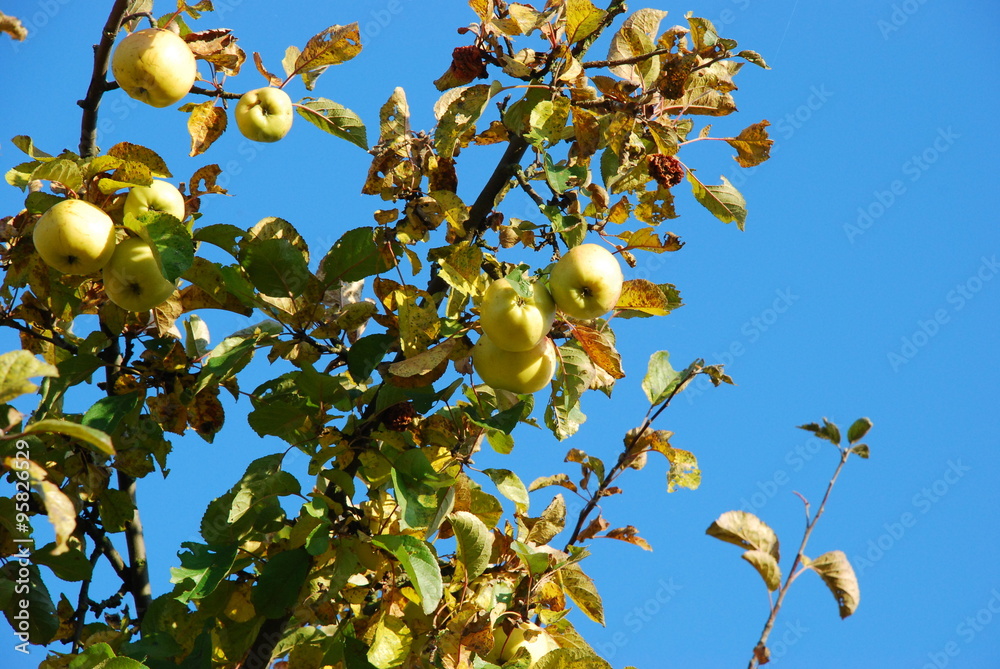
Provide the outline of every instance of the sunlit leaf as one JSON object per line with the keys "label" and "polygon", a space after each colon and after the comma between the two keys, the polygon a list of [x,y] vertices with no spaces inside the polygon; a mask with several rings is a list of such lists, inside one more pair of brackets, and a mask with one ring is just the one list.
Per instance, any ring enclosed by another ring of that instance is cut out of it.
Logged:
{"label": "sunlit leaf", "polygon": [[705,530],[707,534],[723,541],[737,545],[745,549],[762,551],[771,555],[776,560],[780,560],[779,545],[777,536],[771,528],[752,513],[741,511],[729,511],[724,513]]}
{"label": "sunlit leaf", "polygon": [[484,572],[490,561],[494,536],[484,522],[471,513],[464,511],[456,511],[449,515],[448,519],[455,534],[458,548],[458,558],[465,568],[466,572],[466,578],[471,581]]}
{"label": "sunlit leaf", "polygon": [[849,427],[847,435],[849,443],[853,444],[864,438],[874,423],[869,418],[864,417],[858,419]]}
{"label": "sunlit leaf", "polygon": [[770,151],[774,142],[769,137],[766,129],[770,124],[765,120],[747,127],[735,138],[725,140],[738,151],[735,159],[741,167],[752,167],[764,162],[770,157]]}
{"label": "sunlit leaf", "polygon": [[559,582],[565,592],[587,617],[601,625],[605,625],[603,604],[592,579],[584,573],[578,564],[571,564],[564,567],[557,572]]}
{"label": "sunlit leaf", "polygon": [[739,229],[743,231],[747,214],[746,203],[742,195],[725,177],[720,177],[723,183],[719,185],[705,185],[695,176],[692,170],[687,170],[686,177],[692,186],[692,190],[696,200],[712,213],[716,218],[725,223],[736,222]]}
{"label": "sunlit leaf", "polygon": [[301,102],[296,108],[297,113],[308,121],[326,132],[345,140],[364,150],[368,150],[367,133],[363,120],[354,112],[340,104],[324,98],[319,98]]}
{"label": "sunlit leaf", "polygon": [[433,547],[421,540],[411,536],[401,535],[377,535],[372,538],[372,543],[392,553],[403,567],[421,600],[421,606],[424,613],[430,615],[435,611],[443,595],[443,583],[440,570]]}
{"label": "sunlit leaf", "polygon": [[845,553],[839,550],[825,553],[814,560],[809,561],[807,567],[817,572],[826,584],[838,602],[840,617],[845,618],[853,614],[856,610],[860,602],[860,590],[856,575]]}
{"label": "sunlit leaf", "polygon": [[192,157],[202,154],[223,134],[227,126],[228,116],[224,108],[216,105],[215,101],[208,101],[194,106],[190,113],[187,123],[188,130],[191,137],[191,147],[188,155]]}
{"label": "sunlit leaf", "polygon": [[773,592],[780,588],[781,580],[781,571],[776,559],[772,554],[761,550],[749,550],[742,554],[742,558],[751,564],[762,577],[768,590]]}
{"label": "sunlit leaf", "polygon": [[32,377],[57,377],[59,373],[56,367],[39,360],[30,352],[25,349],[0,354],[0,403],[6,403],[21,395],[35,392],[39,387],[28,379]]}

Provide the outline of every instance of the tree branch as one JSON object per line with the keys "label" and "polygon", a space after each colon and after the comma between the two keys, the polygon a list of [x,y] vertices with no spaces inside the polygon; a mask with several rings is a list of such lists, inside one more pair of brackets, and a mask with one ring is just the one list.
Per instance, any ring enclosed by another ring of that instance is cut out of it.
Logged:
{"label": "tree branch", "polygon": [[755,669],[758,665],[758,650],[766,648],[766,642],[773,628],[780,608],[792,582],[797,575],[796,571],[803,559],[808,541],[818,521],[823,513],[833,488],[850,454],[850,448],[842,448],[840,461],[829,483],[821,503],[814,517],[807,524],[800,546],[783,585],[771,610],[748,666],[748,669]]}
{"label": "tree branch", "polygon": [[29,336],[49,343],[57,347],[67,351],[73,355],[77,354],[78,348],[74,345],[57,336],[48,336],[36,332],[29,327],[21,324],[9,317],[0,318],[0,326],[5,326],[10,327]]}
{"label": "tree branch", "polygon": [[583,69],[601,68],[635,64],[654,57],[667,54],[671,52],[671,48],[663,48],[628,58],[613,60],[589,61],[582,63]]}
{"label": "tree branch", "polygon": [[128,5],[128,0],[115,0],[103,30],[100,42],[94,46],[94,65],[90,83],[85,99],[78,101],[78,105],[83,109],[79,153],[83,157],[91,157],[96,155],[97,121],[99,106],[104,93],[107,89],[107,75],[111,52],[116,36],[121,27]]}
{"label": "tree branch", "polygon": [[128,570],[131,578],[130,589],[135,603],[137,621],[141,622],[152,600],[151,587],[149,576],[145,540],[138,506],[136,498],[136,482],[135,478],[121,471],[117,471],[119,490],[127,492],[135,509],[132,519],[126,523],[125,531],[130,564]]}
{"label": "tree branch", "polygon": [[[83,630],[85,623],[89,600],[89,590],[91,583],[91,579],[85,579],[81,585],[75,616],[76,618],[72,649],[74,655],[81,647],[81,641]],[[96,545],[92,553],[89,560],[92,572],[96,565],[102,553],[101,545]]]}

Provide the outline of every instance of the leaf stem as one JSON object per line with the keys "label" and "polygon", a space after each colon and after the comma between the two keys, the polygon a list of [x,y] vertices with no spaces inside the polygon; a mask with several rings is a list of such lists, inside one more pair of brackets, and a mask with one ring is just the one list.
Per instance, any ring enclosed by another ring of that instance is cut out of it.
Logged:
{"label": "leaf stem", "polygon": [[841,456],[836,469],[828,484],[825,494],[815,515],[811,519],[807,518],[807,523],[799,549],[790,568],[786,579],[780,590],[756,645],[747,669],[754,669],[759,665],[758,652],[766,648],[766,642],[774,626],[779,611],[791,584],[794,580],[806,568],[798,569],[802,564],[807,544],[814,529],[824,511],[833,488],[850,454],[850,449],[841,448]]}

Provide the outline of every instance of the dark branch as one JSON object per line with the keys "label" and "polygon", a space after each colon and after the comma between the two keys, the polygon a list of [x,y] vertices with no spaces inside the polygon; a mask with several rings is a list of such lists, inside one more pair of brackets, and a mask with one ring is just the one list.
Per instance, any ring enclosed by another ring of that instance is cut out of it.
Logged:
{"label": "dark branch", "polygon": [[0,326],[8,326],[33,338],[45,341],[74,355],[79,351],[76,346],[57,336],[48,336],[33,331],[30,327],[23,325],[8,317],[0,319]]}
{"label": "dark branch", "polygon": [[97,120],[99,106],[104,93],[107,89],[107,76],[111,52],[116,36],[123,22],[128,5],[128,0],[115,0],[102,33],[100,42],[94,46],[94,64],[90,84],[85,98],[77,103],[83,108],[79,152],[82,157],[91,157],[96,155]]}

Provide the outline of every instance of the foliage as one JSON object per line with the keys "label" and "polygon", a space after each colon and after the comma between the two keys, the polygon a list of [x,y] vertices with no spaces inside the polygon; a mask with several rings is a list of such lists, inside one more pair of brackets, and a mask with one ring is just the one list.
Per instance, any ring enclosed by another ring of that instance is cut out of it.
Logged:
{"label": "foliage", "polygon": [[[697,119],[735,113],[733,79],[745,62],[767,68],[762,56],[718,35],[709,21],[688,15],[684,24],[662,29],[663,11],[644,9],[629,14],[620,0],[601,9],[588,0],[552,0],[541,10],[526,4],[471,0],[476,19],[441,78],[432,132],[412,131],[405,90],[397,87],[380,110],[374,130],[347,106],[323,97],[304,97],[294,108],[311,125],[372,154],[362,193],[377,198],[372,223],[342,231],[330,249],[311,249],[291,222],[268,216],[248,229],[200,221],[201,199],[225,194],[219,165],[205,164],[182,184],[187,216],[122,214],[127,188],[174,176],[155,149],[122,140],[101,153],[92,141],[100,99],[110,88],[98,77],[83,103],[85,133],[78,152],[46,153],[24,135],[11,140],[28,158],[6,171],[6,183],[25,192],[24,209],[4,219],[0,324],[19,333],[22,350],[0,356],[1,456],[16,492],[1,499],[0,552],[17,557],[32,517],[48,516],[56,542],[30,549],[30,627],[23,641],[53,650],[45,667],[261,667],[282,656],[294,667],[484,667],[496,633],[535,622],[557,647],[540,660],[521,650],[506,667],[606,666],[566,618],[571,607],[603,623],[602,599],[582,567],[590,539],[611,538],[650,548],[633,525],[615,528],[595,509],[629,468],[642,468],[650,451],[665,456],[668,490],[699,487],[697,456],[671,445],[672,432],[653,429],[653,421],[697,375],[732,384],[721,368],[696,361],[676,372],[664,351],[653,356],[642,384],[651,405],[641,426],[629,432],[615,464],[571,448],[565,462],[579,466],[578,478],[562,472],[525,484],[511,469],[477,469],[473,458],[482,447],[509,454],[519,424],[543,425],[561,440],[574,436],[586,420],[580,401],[590,390],[610,394],[623,375],[612,319],[663,317],[682,305],[676,286],[631,279],[611,317],[585,322],[560,317],[551,335],[558,343],[560,366],[544,401],[474,384],[467,359],[478,327],[477,305],[490,280],[507,275],[547,280],[547,267],[512,262],[515,247],[545,258],[590,239],[607,243],[632,267],[640,253],[677,253],[684,242],[658,226],[676,216],[673,189],[686,179],[696,200],[723,223],[746,224],[745,199],[728,181],[708,185],[678,157],[682,145],[723,138],[745,168],[765,161],[771,145],[764,120],[733,137],[715,138]],[[209,443],[225,429],[224,393],[249,401],[248,423],[257,434],[284,440],[288,449],[248,463],[241,479],[207,506],[197,540],[182,544],[167,593],[150,594],[140,521],[141,478],[170,471],[171,436],[193,432]],[[127,312],[106,299],[100,276],[63,276],[46,266],[33,250],[31,230],[41,214],[64,198],[83,198],[110,213],[120,232],[150,242],[167,277],[183,286],[146,314]],[[150,21],[178,30],[210,76],[191,91],[208,101],[184,103],[193,156],[205,154],[228,128],[225,102],[248,57],[230,30],[210,27],[212,2],[178,3],[177,10]],[[255,52],[251,60],[269,85],[282,87],[297,76],[312,93],[326,70],[364,56],[357,24],[330,26],[284,54],[280,75]],[[502,158],[474,202],[458,196],[459,170],[490,144],[506,145]],[[135,28],[153,8],[148,0],[117,1],[96,54],[106,62],[114,37]],[[778,548],[722,521],[716,537],[739,536],[771,585]],[[209,349],[209,309],[233,312],[254,321]],[[122,581],[121,591],[100,602],[87,593],[93,567],[105,559]],[[0,571],[0,604],[15,630],[19,600],[11,596],[17,576],[15,559]],[[503,200],[518,188],[538,206],[533,221],[505,217]],[[841,591],[842,608],[852,606],[834,555],[807,563]],[[573,519],[560,493],[540,510],[532,492],[563,487],[587,501]],[[278,364],[276,376],[249,389],[245,372],[261,358]],[[283,461],[294,451],[309,456],[310,486],[285,471]],[[46,583],[82,584],[77,602],[50,596]],[[611,36],[607,58],[588,61],[588,51],[603,32]],[[70,410],[93,384],[104,394],[82,412]],[[36,408],[24,416],[10,402],[33,392]],[[571,532],[562,549],[552,544],[564,530]]]}

